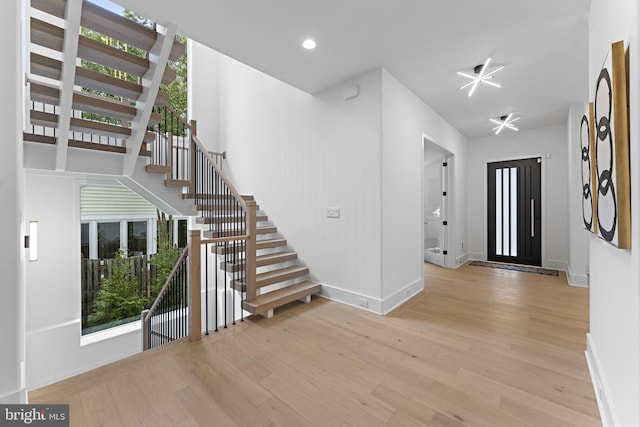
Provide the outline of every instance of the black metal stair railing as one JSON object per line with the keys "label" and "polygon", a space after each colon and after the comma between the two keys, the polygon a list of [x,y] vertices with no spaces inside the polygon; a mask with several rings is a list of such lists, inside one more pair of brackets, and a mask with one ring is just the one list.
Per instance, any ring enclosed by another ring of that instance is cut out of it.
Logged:
{"label": "black metal stair railing", "polygon": [[190,317],[189,300],[189,283],[188,279],[189,261],[188,247],[183,250],[181,255],[151,308],[142,312],[142,327],[143,351],[189,336],[189,321]]}
{"label": "black metal stair railing", "polygon": [[160,114],[160,122],[148,129],[156,134],[155,140],[151,143],[152,159],[151,163],[154,165],[171,167],[171,171],[168,177],[173,180],[177,180],[186,181],[190,179],[190,157],[191,125],[185,120],[168,105],[154,107],[154,113]]}
{"label": "black metal stair railing", "polygon": [[[215,273],[213,286],[214,296],[214,330],[218,331],[219,325],[225,328],[230,324],[235,324],[237,300],[240,297],[240,307],[246,295],[245,289],[234,288],[234,282],[238,282],[246,277],[248,264],[245,259],[248,255],[247,244],[250,238],[247,228],[249,207],[247,202],[230,183],[218,164],[219,156],[206,150],[196,135],[192,133],[191,153],[193,166],[190,191],[200,213],[199,221],[206,229],[204,242],[207,250],[212,245],[216,263],[220,263],[223,279],[221,284],[218,275],[218,264],[214,268]],[[209,276],[207,272],[205,286],[206,334],[210,329],[208,316],[209,298]],[[210,257],[206,256],[205,267],[208,273]],[[243,313],[240,308],[239,316],[243,321]],[[218,312],[219,308],[224,312],[221,317]],[[227,271],[227,266],[234,266],[231,270]],[[223,300],[219,301],[221,295]]]}

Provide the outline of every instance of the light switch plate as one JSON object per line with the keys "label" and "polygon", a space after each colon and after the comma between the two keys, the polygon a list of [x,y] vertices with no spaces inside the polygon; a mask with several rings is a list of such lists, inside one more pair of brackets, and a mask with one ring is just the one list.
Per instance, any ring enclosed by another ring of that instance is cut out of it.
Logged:
{"label": "light switch plate", "polygon": [[339,218],[340,216],[340,208],[334,207],[328,207],[326,210],[326,216],[329,218]]}

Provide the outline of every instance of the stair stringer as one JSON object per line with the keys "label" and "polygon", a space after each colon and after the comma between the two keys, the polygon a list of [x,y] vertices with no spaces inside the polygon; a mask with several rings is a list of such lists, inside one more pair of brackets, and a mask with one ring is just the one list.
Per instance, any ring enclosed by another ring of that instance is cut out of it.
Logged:
{"label": "stair stringer", "polygon": [[[307,269],[307,273],[289,279],[285,279],[260,287],[257,291],[258,300],[254,303],[242,302],[242,308],[247,312],[253,314],[260,314],[266,317],[272,317],[275,309],[296,300],[309,303],[311,295],[321,293],[321,285],[313,281],[309,268],[303,260],[296,255],[296,259],[279,262],[256,268],[256,275],[263,273],[274,272],[287,267],[299,267]],[[262,305],[258,301],[262,296],[266,297],[276,292],[283,292],[291,295],[298,294],[294,297],[283,295],[284,301],[272,304],[265,303],[266,308],[261,310]],[[262,255],[289,252],[295,253],[295,249],[285,243],[285,245],[256,250],[256,257],[258,252]],[[277,231],[258,235],[256,242],[274,239],[286,240],[282,233]],[[257,226],[274,226],[273,222],[268,218],[264,211],[260,210],[257,216],[265,219],[257,221]],[[225,255],[220,254],[214,247],[212,251],[215,255],[218,271],[222,271],[221,267],[224,263]],[[307,290],[295,291],[295,286],[310,286]],[[241,296],[245,293],[234,285],[230,286]],[[229,283],[233,282],[233,274],[228,272],[226,279]],[[242,265],[246,254],[242,251],[238,261]]]}
{"label": "stair stringer", "polygon": [[151,203],[168,214],[187,216],[193,216],[197,214],[193,201],[182,197],[183,189],[176,187],[169,187],[165,185],[165,175],[158,173],[150,173],[145,170],[148,163],[146,159],[142,158],[138,158],[137,162],[132,175],[118,177],[118,181],[132,190]]}
{"label": "stair stringer", "polygon": [[[149,159],[139,156],[132,176],[121,176],[124,154],[70,147],[68,151],[67,167],[65,171],[57,171],[59,173],[90,179],[113,180],[129,188],[154,205],[168,214],[187,216],[197,215],[192,200],[182,198],[182,188],[168,187],[164,184],[165,174],[147,173],[145,169]],[[24,146],[24,167],[28,169],[56,172],[56,145],[26,142]]]}

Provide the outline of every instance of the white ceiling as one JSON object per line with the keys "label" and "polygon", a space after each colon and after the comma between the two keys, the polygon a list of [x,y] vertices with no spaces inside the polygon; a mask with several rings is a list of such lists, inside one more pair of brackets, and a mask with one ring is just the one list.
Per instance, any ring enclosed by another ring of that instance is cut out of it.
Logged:
{"label": "white ceiling", "polygon": [[[569,103],[586,101],[588,91],[588,16],[590,0],[272,0],[114,0],[119,4],[161,24],[171,21],[177,24],[181,33],[309,93],[313,93],[374,68],[383,67],[415,93],[468,138],[490,136],[493,125],[488,120],[512,112],[521,118],[517,123],[521,130],[565,123]],[[484,62],[487,57],[492,57],[492,64],[506,66],[493,80],[502,85],[501,90],[482,84],[471,99],[459,88],[465,81],[456,71],[472,72],[473,67]],[[319,46],[313,51],[305,51],[300,44],[307,35],[313,37]]]}

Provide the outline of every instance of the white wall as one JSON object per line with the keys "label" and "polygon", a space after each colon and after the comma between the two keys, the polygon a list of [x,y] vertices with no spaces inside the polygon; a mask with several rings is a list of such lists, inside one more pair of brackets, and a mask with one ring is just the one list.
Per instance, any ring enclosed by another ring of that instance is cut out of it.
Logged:
{"label": "white wall", "polygon": [[593,100],[593,88],[606,54],[613,42],[624,39],[630,50],[629,55],[630,92],[629,109],[631,142],[630,146],[632,223],[632,250],[619,250],[597,238],[592,238],[590,242],[590,308],[591,330],[588,339],[587,355],[595,384],[602,383],[602,394],[596,393],[605,425],[628,426],[640,426],[640,332],[640,200],[638,196],[640,187],[640,150],[637,142],[640,131],[640,34],[640,8],[638,0],[592,0],[590,15],[589,67],[589,99]]}
{"label": "white wall", "polygon": [[449,187],[453,196],[452,217],[448,218],[450,230],[454,230],[452,240],[448,246],[450,252],[449,259],[454,260],[463,255],[462,242],[465,238],[465,217],[466,207],[464,190],[460,184],[464,182],[466,138],[450,125],[387,71],[382,71],[382,200],[382,269],[383,297],[386,303],[385,311],[402,300],[401,296],[423,288],[423,209],[422,202],[423,172],[423,134],[428,135],[429,139],[454,155],[454,177]]}
{"label": "white wall", "polygon": [[[313,278],[326,285],[327,295],[357,304],[359,296],[370,300],[372,310],[381,297],[380,202],[380,121],[381,73],[376,70],[314,96],[309,95],[199,44],[194,42],[191,50],[190,67],[194,82],[199,81],[213,69],[218,69],[216,87],[197,91],[191,95],[193,117],[199,121],[199,137],[209,148],[227,151],[227,171],[232,181],[241,193],[254,194],[258,204],[286,237],[290,245],[310,267]],[[219,107],[218,130],[200,124],[216,112],[209,106],[217,103]],[[360,96],[345,102],[342,95],[343,87],[359,85]],[[337,219],[326,218],[326,207],[340,207],[341,217]]]}
{"label": "white wall", "polygon": [[81,327],[80,240],[80,181],[69,176],[27,173],[25,184],[25,219],[37,220],[39,225],[39,261],[26,263],[25,272],[27,312],[26,331],[26,383],[28,389],[34,389],[136,353],[141,350],[141,338],[139,328],[135,327],[114,338],[83,345],[81,341]]}
{"label": "white wall", "polygon": [[[209,148],[228,151],[228,174],[240,192],[252,194],[311,270],[313,278],[323,284],[323,294],[343,302],[358,305],[361,297],[367,299],[369,310],[384,312],[407,297],[405,290],[422,286],[422,209],[421,204],[422,132],[427,132],[448,150],[459,154],[462,163],[464,138],[384,70],[376,69],[313,95],[307,94],[194,42],[191,47],[190,66],[193,81],[197,82],[206,77],[217,79],[217,84],[191,94],[191,111],[199,123],[218,112],[218,129],[199,126],[200,138]],[[359,97],[345,101],[343,90],[358,85]],[[340,207],[341,217],[334,220],[326,217],[326,207]],[[464,198],[460,192],[460,204],[464,210]]]}
{"label": "white wall", "polygon": [[[566,270],[568,258],[568,216],[567,149],[566,145],[567,133],[565,125],[518,132],[508,132],[483,138],[470,140],[468,146],[468,158],[474,160],[467,163],[467,203],[474,213],[467,216],[467,224],[470,256],[475,259],[487,260],[487,163],[497,161],[536,157],[542,157],[542,264],[546,267]],[[550,154],[550,159],[545,158],[546,153]]]}
{"label": "white wall", "polygon": [[580,131],[580,123],[586,108],[586,104],[573,104],[570,109],[567,119],[568,180],[568,207],[569,211],[568,232],[568,260],[567,279],[571,285],[586,287],[588,283],[588,250],[591,233],[584,228],[582,206],[582,171]]}
{"label": "white wall", "polygon": [[22,85],[21,28],[21,1],[13,1],[3,5],[3,11],[0,17],[0,37],[6,44],[3,50],[3,82],[0,86],[0,116],[2,120],[3,143],[0,158],[0,239],[0,271],[2,271],[2,283],[0,287],[0,362],[0,403],[24,403],[26,399],[24,380],[22,375],[24,359],[24,292],[23,269],[24,254],[22,238],[24,231],[22,211],[23,178],[22,161],[23,152],[22,147]]}

